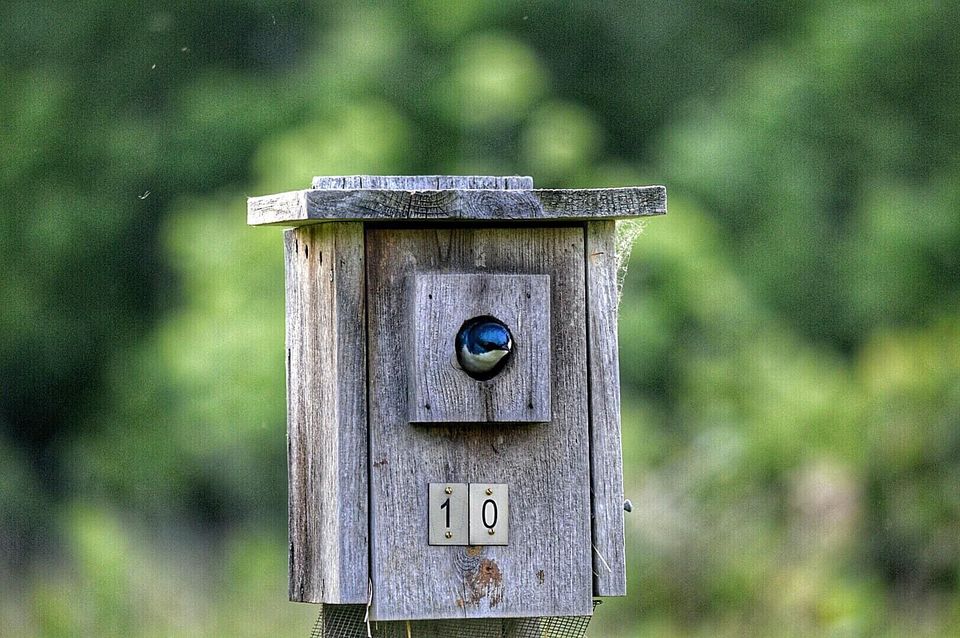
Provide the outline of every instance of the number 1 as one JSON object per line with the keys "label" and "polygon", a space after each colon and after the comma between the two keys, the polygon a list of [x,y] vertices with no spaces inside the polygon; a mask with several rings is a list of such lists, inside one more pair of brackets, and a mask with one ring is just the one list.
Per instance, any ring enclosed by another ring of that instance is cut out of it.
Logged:
{"label": "number 1", "polygon": [[440,509],[445,511],[445,527],[450,529],[450,499],[448,498],[441,504]]}

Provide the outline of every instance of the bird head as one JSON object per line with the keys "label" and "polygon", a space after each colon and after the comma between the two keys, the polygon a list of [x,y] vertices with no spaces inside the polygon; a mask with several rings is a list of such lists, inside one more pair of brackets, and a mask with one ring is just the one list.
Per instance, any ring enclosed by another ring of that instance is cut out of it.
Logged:
{"label": "bird head", "polygon": [[512,335],[505,324],[492,316],[480,316],[466,321],[458,332],[456,340],[456,348],[458,361],[462,369],[472,377],[482,380],[490,379],[501,371],[506,364],[513,349]]}

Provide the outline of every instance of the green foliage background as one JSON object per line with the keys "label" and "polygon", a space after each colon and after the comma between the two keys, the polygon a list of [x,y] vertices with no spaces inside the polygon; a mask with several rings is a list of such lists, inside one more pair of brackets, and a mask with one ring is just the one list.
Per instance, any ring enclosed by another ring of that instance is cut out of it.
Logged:
{"label": "green foliage background", "polygon": [[594,636],[955,635],[960,631],[960,69],[960,4],[934,1],[766,2],[703,1],[327,2],[314,7],[286,0],[188,2],[7,0],[0,9],[0,632],[14,636],[220,636],[307,635],[315,609],[285,602],[285,465],[280,234],[244,226],[245,196],[304,188],[314,174],[532,174],[539,186],[582,187],[666,183],[671,213],[651,221],[634,248],[622,304],[621,335],[628,524],[630,596],[605,602],[592,625]]}

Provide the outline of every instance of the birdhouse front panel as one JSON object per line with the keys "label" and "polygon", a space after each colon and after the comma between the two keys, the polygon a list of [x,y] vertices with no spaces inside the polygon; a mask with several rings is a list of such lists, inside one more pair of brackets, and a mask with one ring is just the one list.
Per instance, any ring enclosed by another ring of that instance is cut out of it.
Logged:
{"label": "birdhouse front panel", "polygon": [[[371,618],[379,620],[591,614],[592,606],[591,526],[585,251],[584,227],[564,226],[411,228],[369,227],[366,232],[367,314],[369,373],[371,572],[373,583]],[[481,369],[484,355],[492,351],[497,362],[511,356],[497,376],[471,375],[469,359],[457,360],[457,349],[475,350]],[[459,336],[479,317],[477,336]],[[466,510],[469,521],[451,520],[452,513]],[[430,544],[430,520],[435,522],[437,543]],[[468,487],[466,506],[457,504],[464,485]],[[457,541],[464,522],[471,536]]]}

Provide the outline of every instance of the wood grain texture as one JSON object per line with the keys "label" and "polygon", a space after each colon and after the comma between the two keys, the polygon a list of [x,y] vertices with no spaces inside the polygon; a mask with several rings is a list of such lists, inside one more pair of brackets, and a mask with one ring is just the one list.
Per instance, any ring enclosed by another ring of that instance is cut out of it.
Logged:
{"label": "wood grain texture", "polygon": [[459,176],[437,175],[415,176],[391,176],[358,175],[354,176],[320,176],[313,178],[312,189],[388,189],[413,190],[430,189],[434,190],[451,189],[533,189],[533,181],[531,177],[525,176]]}
{"label": "wood grain texture", "polygon": [[588,316],[591,474],[593,543],[594,596],[626,596],[626,575],[624,537],[624,508],[621,439],[618,339],[617,263],[615,249],[615,224],[612,220],[586,223],[586,264]]}
{"label": "wood grain texture", "polygon": [[289,596],[295,602],[366,603],[368,595],[367,420],[365,389],[366,383],[363,228],[361,224],[326,224],[285,231],[288,410],[289,530]]}
{"label": "wood grain texture", "polygon": [[293,226],[326,221],[392,221],[457,220],[461,221],[582,220],[615,219],[664,214],[666,203],[665,188],[660,186],[572,190],[480,189],[402,190],[386,188],[372,189],[312,189],[248,199],[248,224]]}
{"label": "wood grain texture", "polygon": [[[409,333],[405,355],[409,362],[409,420],[416,423],[491,422],[545,422],[550,420],[550,281],[548,275],[462,274],[421,274],[406,282],[410,295],[407,311],[409,319],[404,323]],[[470,377],[458,366],[454,337],[466,320],[489,314],[505,323],[513,336],[513,352],[507,366],[495,377],[485,382]]]}
{"label": "wood grain texture", "polygon": [[[572,615],[590,615],[592,603],[587,385],[584,232],[582,227],[540,228],[367,229],[371,536],[372,618],[376,620]],[[407,368],[398,363],[408,334],[399,328],[406,316],[406,282],[416,273],[472,273],[549,274],[551,283],[552,418],[551,424],[496,426],[466,423],[455,427],[410,425],[407,420]],[[427,545],[427,485],[442,481],[504,483],[510,486],[510,545],[501,547],[441,547]]]}

